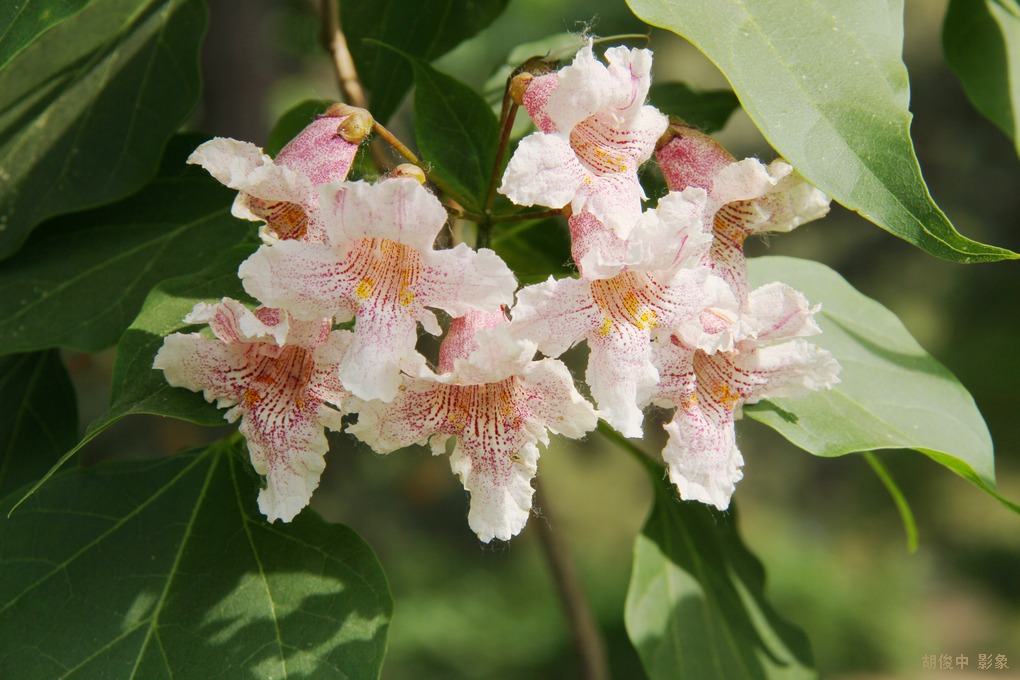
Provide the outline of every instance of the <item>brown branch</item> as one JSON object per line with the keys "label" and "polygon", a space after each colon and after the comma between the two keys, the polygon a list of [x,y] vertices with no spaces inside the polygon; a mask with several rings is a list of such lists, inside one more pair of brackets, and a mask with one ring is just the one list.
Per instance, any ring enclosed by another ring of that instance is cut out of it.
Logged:
{"label": "brown branch", "polygon": [[550,509],[541,485],[536,477],[536,495],[540,497],[544,516],[532,523],[537,527],[543,551],[550,568],[570,625],[575,652],[581,665],[581,676],[587,680],[610,680],[608,657],[602,635],[583,591],[575,564],[561,534],[556,533],[556,527],[550,523]]}
{"label": "brown branch", "polygon": [[[330,54],[342,97],[346,103],[368,110],[368,102],[354,63],[352,56],[341,28],[338,4],[339,0],[321,0],[320,5],[321,41],[325,50]],[[389,161],[381,144],[375,139],[369,142],[369,149],[377,169],[382,173],[390,169],[393,164]]]}
{"label": "brown branch", "polygon": [[335,73],[346,103],[362,108],[367,108],[367,100],[358,75],[344,35],[340,27],[338,0],[321,0],[321,39],[324,47],[331,56]]}

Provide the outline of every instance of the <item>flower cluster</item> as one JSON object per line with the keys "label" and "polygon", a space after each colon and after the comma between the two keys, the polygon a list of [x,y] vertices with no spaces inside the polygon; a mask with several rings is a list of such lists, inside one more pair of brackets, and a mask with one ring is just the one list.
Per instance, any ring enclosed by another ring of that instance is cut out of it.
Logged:
{"label": "flower cluster", "polygon": [[[611,47],[601,63],[588,43],[569,66],[551,74],[518,76],[512,91],[538,128],[517,146],[498,190],[516,204],[563,209],[579,275],[521,288],[505,263],[490,249],[434,248],[448,211],[418,178],[397,173],[373,183],[346,180],[355,152],[374,125],[368,112],[341,105],[332,106],[271,160],[253,145],[217,138],[198,148],[190,159],[239,192],[233,214],[262,223],[263,245],[238,269],[245,291],[263,305],[252,311],[235,300],[197,305],[185,321],[208,324],[213,336],[177,333],[167,338],[154,363],[172,385],[199,391],[240,420],[254,467],[267,481],[258,503],[268,519],[288,521],[307,504],[323,468],[326,429],[339,430],[345,413],[358,416],[346,430],[383,454],[420,442],[443,454],[452,437],[451,466],[471,495],[468,523],[482,541],[507,540],[521,531],[530,515],[539,450],[551,433],[583,438],[601,417],[627,437],[642,436],[643,410],[650,403],[675,409],[663,458],[681,496],[726,508],[743,464],[732,426],[742,404],[832,386],[839,369],[831,355],[799,338],[819,331],[805,297],[780,282],[749,290],[743,251],[745,237],[760,231],[785,231],[827,213],[828,200],[780,160],[766,166],[755,160],[736,161],[708,136],[670,120],[645,102],[650,82],[651,52]],[[584,339],[591,349],[585,379],[597,408],[582,397],[559,355]],[[671,191],[645,211],[638,167],[655,156]],[[452,317],[434,369],[417,348],[418,326],[434,336],[443,332],[434,309]],[[334,329],[353,320],[352,330]]]}

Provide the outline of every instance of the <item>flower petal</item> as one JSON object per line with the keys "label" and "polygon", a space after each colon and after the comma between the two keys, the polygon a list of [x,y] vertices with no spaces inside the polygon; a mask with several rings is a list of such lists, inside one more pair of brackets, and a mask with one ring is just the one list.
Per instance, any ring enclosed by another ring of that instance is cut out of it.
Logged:
{"label": "flower petal", "polygon": [[373,184],[361,181],[325,186],[321,191],[323,210],[331,240],[335,246],[366,238],[382,238],[407,245],[419,251],[431,251],[436,237],[447,220],[447,213],[438,199],[414,178],[388,178]]}
{"label": "flower petal", "polygon": [[639,329],[629,324],[614,324],[607,334],[589,337],[590,352],[586,378],[599,410],[599,415],[626,437],[642,437],[643,414],[639,405],[647,402],[660,377],[651,360],[650,336],[648,330]]}
{"label": "flower petal", "polygon": [[698,407],[688,409],[679,408],[674,417],[664,428],[668,434],[668,440],[663,452],[670,479],[678,487],[682,500],[695,500],[712,505],[721,510],[727,509],[737,481],[742,478],[743,459],[735,443],[735,432],[733,420],[724,414],[707,414]]}
{"label": "flower petal", "polygon": [[516,279],[503,260],[492,250],[485,248],[475,251],[462,242],[450,250],[430,251],[423,255],[423,269],[420,279],[412,289],[421,305],[442,309],[454,316],[462,316],[470,310],[495,311],[503,305],[511,306],[517,285]]}
{"label": "flower petal", "polygon": [[537,471],[539,452],[534,442],[526,441],[522,433],[505,430],[499,422],[481,423],[480,436],[460,438],[450,458],[451,468],[470,495],[470,507],[468,515],[468,524],[482,542],[487,543],[494,539],[509,540],[523,529],[530,514],[534,490],[530,483]]}
{"label": "flower petal", "polygon": [[562,137],[538,132],[531,134],[520,142],[505,171],[499,191],[517,205],[531,206],[540,205],[552,208],[562,208],[572,201],[579,187],[590,174],[582,166],[569,142]]}
{"label": "flower petal", "polygon": [[512,311],[511,331],[515,337],[528,339],[536,343],[540,351],[551,357],[558,356],[585,337],[601,322],[600,312],[592,298],[590,284],[587,280],[570,278],[555,280],[551,277],[544,282],[526,287],[518,291],[516,304]]}

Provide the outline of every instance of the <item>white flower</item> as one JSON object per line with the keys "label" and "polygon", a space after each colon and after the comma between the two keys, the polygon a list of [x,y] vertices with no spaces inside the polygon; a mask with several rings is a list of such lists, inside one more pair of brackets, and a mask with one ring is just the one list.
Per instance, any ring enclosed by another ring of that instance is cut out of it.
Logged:
{"label": "white flower", "polygon": [[711,275],[706,267],[672,271],[644,271],[634,268],[607,279],[553,279],[521,289],[513,312],[512,329],[516,337],[533,340],[544,354],[555,357],[585,338],[590,349],[586,380],[598,405],[600,416],[627,437],[640,437],[643,418],[639,404],[645,402],[658,381],[658,373],[651,361],[651,339],[701,315],[704,310],[722,298],[732,298],[732,293],[722,280]]}
{"label": "white flower", "polygon": [[337,368],[349,344],[350,332],[332,331],[329,318],[310,322],[296,321],[280,309],[258,308],[254,313],[236,301],[226,298],[214,305],[199,303],[184,320],[189,323],[208,323],[216,339],[197,334],[176,333],[166,337],[152,367],[163,370],[169,385],[203,392],[205,399],[221,408],[231,407],[224,416],[229,423],[241,418],[240,431],[245,436],[254,469],[268,481],[258,498],[259,507],[269,520],[289,521],[306,505],[318,484],[328,447],[323,428],[339,431],[342,423],[339,408],[347,395],[337,376]]}
{"label": "white flower", "polygon": [[669,436],[663,455],[671,479],[677,486],[683,499],[700,501],[723,509],[727,508],[736,483],[742,476],[743,459],[736,444],[734,422],[742,405],[771,397],[789,397],[832,386],[838,382],[839,365],[828,352],[800,339],[788,339],[819,332],[811,316],[818,310],[791,304],[790,289],[777,282],[753,292],[749,313],[742,319],[744,327],[754,329],[754,334],[738,341],[732,350],[709,353],[686,344],[677,334],[654,344],[653,359],[661,380],[654,388],[651,400],[658,405],[678,408],[671,422],[664,426]]}
{"label": "white flower", "polygon": [[656,141],[667,127],[667,119],[653,107],[644,105],[650,81],[651,51],[616,47],[605,51],[608,67],[595,60],[590,43],[579,51],[573,63],[556,73],[533,78],[522,100],[540,130],[522,140],[508,165],[499,191],[519,205],[542,205],[558,209],[570,204],[573,214],[587,212],[621,238],[626,238],[641,212],[641,200],[644,195],[637,177],[638,167],[652,155]]}
{"label": "white flower", "polygon": [[742,243],[753,233],[787,232],[802,224],[823,217],[829,210],[830,198],[809,184],[785,162],[778,160],[766,166],[756,159],[737,161],[710,136],[688,127],[675,125],[671,127],[672,139],[655,152],[668,187],[675,192],[696,186],[708,192],[705,214],[706,223],[713,231],[714,239],[707,263],[732,286],[739,300],[745,300],[749,291]]}
{"label": "white flower", "polygon": [[439,322],[428,307],[443,309],[455,317],[473,309],[491,311],[511,302],[516,280],[503,261],[490,249],[472,250],[463,243],[450,250],[433,250],[433,243],[447,216],[442,204],[414,178],[391,178],[372,185],[359,181],[323,188],[323,205],[330,245],[285,241],[263,246],[238,269],[247,292],[268,305],[286,309],[297,318],[312,319],[330,316],[341,322],[356,319],[352,346],[340,367],[340,379],[348,390],[364,399],[392,400],[396,395],[402,369],[424,361],[415,349],[419,321],[430,334],[440,334]]}
{"label": "white flower", "polygon": [[322,243],[326,241],[325,227],[319,216],[318,201],[318,187],[331,182],[343,181],[347,177],[360,143],[371,129],[371,118],[367,111],[343,105],[334,105],[310,124],[278,153],[275,161],[253,144],[226,138],[215,138],[199,146],[189,159],[188,163],[201,165],[221,183],[239,191],[231,213],[241,219],[266,222],[261,234],[264,240],[293,239]]}
{"label": "white flower", "polygon": [[390,402],[355,402],[350,409],[358,413],[358,423],[347,429],[382,454],[416,443],[430,443],[434,454],[444,453],[448,437],[458,440],[451,456],[451,467],[471,495],[468,523],[482,541],[507,540],[521,531],[529,517],[534,490],[530,484],[537,471],[538,443],[548,445],[548,432],[579,438],[596,426],[595,410],[577,393],[570,375],[563,363],[552,359],[533,361],[534,343],[514,341],[507,332],[503,311],[492,313],[470,312],[454,321],[441,347],[440,376],[423,368],[416,377],[405,375],[396,397]]}

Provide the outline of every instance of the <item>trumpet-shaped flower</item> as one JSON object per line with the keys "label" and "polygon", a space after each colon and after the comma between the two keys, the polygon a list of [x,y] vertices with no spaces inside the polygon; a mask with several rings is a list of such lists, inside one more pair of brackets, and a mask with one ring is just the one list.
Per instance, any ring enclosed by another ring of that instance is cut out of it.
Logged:
{"label": "trumpet-shaped flower", "polygon": [[667,127],[667,119],[653,107],[644,105],[650,82],[651,51],[616,47],[605,51],[608,67],[596,60],[590,43],[578,52],[573,63],[557,72],[531,79],[523,96],[523,103],[540,130],[522,140],[508,165],[499,191],[519,205],[542,205],[558,209],[570,204],[573,214],[586,212],[624,239],[641,213],[641,200],[644,195],[637,177],[638,167],[652,155],[656,141]]}
{"label": "trumpet-shaped flower", "polygon": [[[651,361],[650,341],[654,337],[698,320],[707,308],[733,297],[727,285],[704,267],[669,270],[644,270],[634,267],[607,279],[553,279],[521,289],[513,313],[512,329],[516,336],[533,340],[544,354],[555,357],[585,338],[590,348],[586,379],[603,418],[627,437],[640,437],[643,417],[639,405],[647,400],[658,380],[658,373]],[[670,252],[666,256],[670,261],[675,256]]]}
{"label": "trumpet-shaped flower", "polygon": [[266,155],[255,145],[226,138],[215,138],[199,146],[189,159],[189,163],[201,165],[221,183],[239,191],[231,213],[241,219],[266,222],[261,234],[265,240],[292,239],[324,243],[327,235],[318,210],[318,186],[346,179],[360,143],[371,130],[373,120],[367,111],[340,104],[333,106],[310,124],[279,152],[275,160]]}
{"label": "trumpet-shaped flower", "polygon": [[707,190],[708,197],[704,218],[715,236],[706,262],[733,287],[738,299],[746,300],[749,291],[743,245],[747,237],[756,233],[789,231],[800,225],[824,216],[829,210],[830,198],[809,184],[785,162],[778,160],[766,166],[756,159],[737,161],[710,136],[682,125],[671,125],[669,142],[655,152],[669,188],[676,192],[693,186]]}
{"label": "trumpet-shaped flower", "polygon": [[347,429],[382,454],[416,443],[430,443],[434,454],[444,453],[450,436],[456,439],[450,465],[470,494],[469,525],[482,541],[507,540],[521,531],[529,517],[534,490],[530,482],[537,472],[538,444],[548,445],[548,432],[579,438],[596,426],[595,410],[577,392],[567,368],[555,359],[532,360],[536,349],[534,343],[513,340],[507,332],[506,318],[501,310],[493,313],[470,312],[454,321],[441,347],[439,376],[423,368],[417,377],[405,376],[395,399],[387,404],[379,401],[357,402],[350,409],[358,412],[358,422]]}
{"label": "trumpet-shaped flower", "polygon": [[424,362],[415,349],[418,323],[435,336],[441,332],[438,321],[428,307],[443,309],[455,317],[473,309],[491,311],[511,302],[516,280],[503,261],[490,249],[474,251],[462,243],[450,250],[433,250],[433,242],[446,220],[446,212],[438,200],[413,178],[391,178],[373,185],[358,181],[323,189],[323,207],[329,234],[330,245],[285,241],[263,246],[238,270],[247,291],[265,304],[286,309],[297,318],[312,320],[329,315],[342,322],[355,318],[353,344],[340,366],[340,377],[345,387],[360,398],[391,400],[397,395],[401,370]]}
{"label": "trumpet-shaped flower", "polygon": [[329,405],[340,407],[347,394],[337,376],[337,368],[351,340],[349,331],[332,331],[329,318],[305,323],[291,318],[285,311],[263,307],[251,312],[239,302],[226,298],[214,305],[199,303],[184,320],[189,323],[207,323],[216,337],[177,333],[167,336],[152,365],[163,372],[170,385],[203,392],[205,399],[221,408],[230,407],[224,416],[229,423],[241,418],[240,431],[247,441],[251,462],[258,473],[266,477],[266,487],[259,493],[258,506],[270,521],[289,521],[308,503],[324,468],[324,456],[328,448],[323,429],[341,430],[341,413]]}
{"label": "trumpet-shaped flower", "polygon": [[771,397],[791,397],[831,386],[838,382],[839,365],[828,352],[795,337],[819,332],[812,318],[817,308],[810,309],[804,304],[794,312],[790,303],[791,293],[784,284],[770,284],[752,293],[751,309],[745,322],[756,329],[756,336],[739,340],[733,350],[710,353],[687,344],[677,334],[654,344],[653,361],[661,378],[650,400],[659,405],[677,408],[673,419],[664,426],[669,436],[663,454],[670,478],[677,486],[683,499],[700,501],[723,509],[727,509],[736,482],[742,478],[743,459],[736,443],[734,420],[739,417],[741,406]]}

